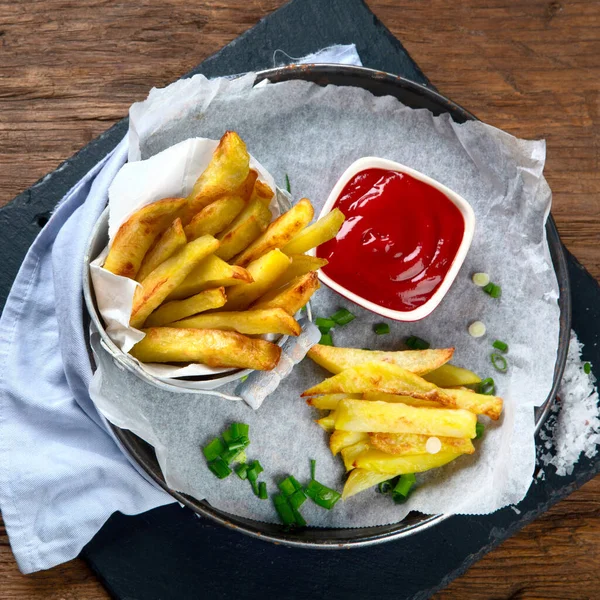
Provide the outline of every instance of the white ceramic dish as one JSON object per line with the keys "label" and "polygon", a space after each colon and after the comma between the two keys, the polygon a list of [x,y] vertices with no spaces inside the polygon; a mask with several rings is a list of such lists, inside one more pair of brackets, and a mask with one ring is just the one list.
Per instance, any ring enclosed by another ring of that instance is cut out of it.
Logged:
{"label": "white ceramic dish", "polygon": [[[471,244],[475,228],[475,217],[473,209],[465,199],[439,182],[409,167],[393,161],[376,157],[363,157],[350,165],[333,188],[319,216],[321,218],[330,212],[339,196],[346,185],[353,177],[362,171],[375,168],[389,170],[407,174],[433,187],[442,193],[459,209],[464,221],[464,234],[456,255],[446,275],[438,288],[428,301],[419,307],[410,311],[398,311],[381,306],[358,295],[339,284],[320,269],[318,273],[319,279],[326,285],[341,295],[355,303],[375,313],[392,320],[409,322],[422,319],[430,314],[440,303],[451,286],[463,263]],[[317,249],[313,249],[310,253],[314,255]]]}

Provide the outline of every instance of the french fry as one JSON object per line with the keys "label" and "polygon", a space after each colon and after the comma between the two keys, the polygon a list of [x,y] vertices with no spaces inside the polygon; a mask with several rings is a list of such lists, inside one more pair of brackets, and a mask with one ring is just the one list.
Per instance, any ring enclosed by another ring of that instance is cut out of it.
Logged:
{"label": "french fry", "polygon": [[363,469],[376,472],[387,473],[389,477],[403,474],[416,473],[425,471],[442,466],[462,455],[460,453],[452,452],[439,452],[436,454],[426,454],[403,456],[396,456],[385,453],[375,449],[371,449],[364,452],[356,457],[353,464],[355,468]]}
{"label": "french fry", "polygon": [[379,361],[375,361],[349,368],[303,392],[302,396],[308,396],[335,393],[364,393],[372,391],[379,391],[439,402],[447,406],[455,407],[456,402],[447,392],[424,380],[420,377],[394,364]]}
{"label": "french fry", "polygon": [[178,300],[188,298],[204,290],[230,286],[239,284],[252,282],[253,278],[247,270],[240,267],[230,265],[221,259],[214,255],[210,255],[197,265],[181,284],[168,296],[167,300]]}
{"label": "french fry", "polygon": [[250,338],[239,333],[214,330],[184,329],[164,327],[144,329],[146,336],[131,349],[130,354],[144,363],[183,362],[195,362],[202,363],[214,368],[246,368],[258,370],[271,370],[276,366],[280,358],[281,350],[279,346],[258,338]]}
{"label": "french fry", "polygon": [[245,266],[273,249],[282,247],[290,241],[313,217],[314,210],[309,200],[305,198],[302,199],[288,211],[284,213],[269,225],[263,234],[234,259],[235,264]]}
{"label": "french fry", "polygon": [[350,432],[338,430],[334,430],[330,436],[329,445],[331,451],[334,456],[338,454],[342,449],[362,441],[369,441],[369,434],[362,432]]}
{"label": "french fry", "polygon": [[294,255],[289,255],[291,262],[288,268],[274,284],[272,289],[277,289],[287,284],[295,278],[310,272],[315,271],[328,264],[328,260],[303,254],[292,254]]}
{"label": "french fry", "polygon": [[[373,448],[388,454],[397,455],[405,455],[428,454],[427,443],[431,436],[419,434],[408,434],[370,433],[369,436],[370,443]],[[438,438],[441,444],[440,452],[452,452],[460,454],[469,454],[474,453],[475,449],[470,439],[464,438],[456,438],[440,436]]]}
{"label": "french fry", "polygon": [[278,334],[296,336],[300,334],[301,328],[295,319],[282,309],[267,309],[265,310],[251,310],[240,312],[218,312],[190,317],[175,323],[171,323],[172,327],[208,329],[215,329],[227,331],[236,331],[240,333],[251,335],[270,334]]}
{"label": "french fry", "polygon": [[260,236],[264,232],[271,220],[272,215],[269,209],[258,200],[251,200],[231,224],[219,237],[221,245],[217,254],[224,260],[229,260],[237,254],[241,252]]}
{"label": "french fry", "polygon": [[345,219],[343,214],[337,207],[324,217],[320,219],[315,223],[307,227],[294,236],[281,250],[288,255],[295,254],[302,254],[330,240],[336,236],[340,229]]}
{"label": "french fry", "polygon": [[350,473],[343,489],[342,496],[342,500],[346,500],[352,496],[396,476],[388,473],[381,473],[359,468],[355,468]]}
{"label": "french fry", "polygon": [[317,289],[319,289],[320,285],[316,272],[312,271],[304,275],[299,276],[280,289],[271,290],[259,298],[253,307],[254,309],[281,308],[287,311],[290,315],[294,315],[306,304]]}
{"label": "french fry", "polygon": [[359,456],[371,448],[370,443],[368,437],[366,440],[362,440],[344,448],[340,451],[344,465],[347,471],[351,471],[354,467],[354,463],[358,456]]}
{"label": "french fry", "polygon": [[227,131],[222,137],[215,151],[207,168],[197,179],[190,194],[187,199],[187,218],[183,221],[186,225],[193,216],[215,200],[228,194],[234,194],[245,181],[249,173],[249,162],[250,158],[245,144],[235,131]]}
{"label": "french fry", "polygon": [[180,249],[187,243],[187,239],[180,218],[176,218],[172,223],[157,240],[153,247],[148,251],[143,260],[136,276],[136,281],[141,281],[147,277],[154,269]]}
{"label": "french fry", "polygon": [[444,408],[444,405],[436,401],[426,400],[399,395],[380,392],[367,392],[361,395],[363,399],[371,401],[400,402],[414,407],[429,408]]}
{"label": "french fry", "polygon": [[430,436],[438,436],[464,438],[474,438],[476,434],[475,430],[477,419],[476,415],[463,409],[437,409],[412,407],[401,403],[394,403],[345,399],[338,404],[336,411],[335,428],[347,431],[395,433],[417,433]]}
{"label": "french fry", "polygon": [[148,205],[135,212],[120,227],[114,239],[103,267],[114,274],[135,279],[144,257],[159,236],[183,211],[186,205],[186,200],[182,198],[168,198]]}
{"label": "french fry", "polygon": [[270,203],[274,195],[274,191],[270,187],[269,185],[264,182],[257,180],[252,191],[251,200],[258,200],[267,207]]}
{"label": "french fry", "polygon": [[442,349],[397,351],[393,352],[364,350],[353,348],[344,348],[317,344],[312,347],[308,353],[309,357],[315,362],[332,373],[337,374],[346,369],[374,361],[381,361],[395,364],[417,375],[422,375],[438,368],[451,359],[454,352],[453,348]]}
{"label": "french fry", "polygon": [[335,420],[335,411],[331,411],[328,415],[317,420],[315,422],[327,432],[331,432],[334,430]]}
{"label": "french fry", "polygon": [[241,186],[236,190],[235,195],[240,197],[247,203],[250,199],[252,195],[253,190],[258,177],[257,171],[253,169],[250,169],[248,175]]}
{"label": "french fry", "polygon": [[137,288],[134,294],[130,323],[131,327],[140,328],[148,317],[187,276],[200,261],[218,248],[219,242],[211,236],[204,236],[187,244],[180,250],[153,270],[141,283],[141,288]]}
{"label": "french fry", "polygon": [[360,395],[338,394],[329,394],[325,395],[317,396],[306,399],[307,404],[312,406],[315,408],[323,410],[335,410],[340,400],[347,398],[360,398]]}
{"label": "french fry", "polygon": [[482,414],[487,416],[494,420],[499,420],[503,407],[503,398],[475,393],[471,391],[448,389],[444,391],[455,401],[457,407],[470,411],[477,415]]}
{"label": "french fry", "polygon": [[245,202],[240,196],[226,196],[211,203],[194,216],[190,222],[185,228],[185,234],[188,240],[191,241],[203,235],[215,235],[223,231],[235,218],[242,210],[245,206]]}
{"label": "french fry", "polygon": [[224,305],[227,300],[224,287],[206,290],[183,300],[167,302],[154,311],[146,320],[146,327],[157,327],[173,323],[174,327],[180,325],[175,325],[174,322],[185,319],[191,315],[195,315],[204,311],[220,307]]}
{"label": "french fry", "polygon": [[475,384],[481,382],[481,378],[471,371],[451,364],[445,364],[423,376],[424,379],[442,388],[449,388],[455,386],[463,386]]}
{"label": "french fry", "polygon": [[242,284],[234,286],[228,290],[228,300],[225,306],[225,310],[233,311],[244,310],[258,298],[262,296],[271,286],[276,279],[286,270],[291,260],[277,248],[266,254],[249,264],[247,269],[254,281],[252,283]]}

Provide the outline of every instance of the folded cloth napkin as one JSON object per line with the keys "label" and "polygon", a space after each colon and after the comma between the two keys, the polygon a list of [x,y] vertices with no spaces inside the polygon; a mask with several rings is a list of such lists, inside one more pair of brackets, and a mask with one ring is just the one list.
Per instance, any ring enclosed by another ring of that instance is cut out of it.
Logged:
{"label": "folded cloth napkin", "polygon": [[[74,558],[113,513],[136,514],[174,501],[172,497],[146,478],[124,452],[90,399],[88,389],[92,376],[92,368],[86,342],[87,331],[83,319],[82,281],[84,249],[93,227],[106,205],[110,183],[127,158],[128,148],[126,139],[68,192],[30,249],[17,276],[0,320],[0,509],[19,568],[24,574],[46,569]],[[293,62],[362,64],[354,46],[334,46]],[[285,52],[276,52],[273,59],[280,65]]]}

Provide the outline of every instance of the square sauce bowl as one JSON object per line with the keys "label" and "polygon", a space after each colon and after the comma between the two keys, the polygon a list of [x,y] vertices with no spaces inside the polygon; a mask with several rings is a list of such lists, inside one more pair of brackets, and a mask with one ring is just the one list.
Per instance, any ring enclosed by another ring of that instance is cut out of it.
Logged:
{"label": "square sauce bowl", "polygon": [[429,315],[441,302],[460,270],[471,244],[475,227],[475,217],[472,207],[464,198],[437,181],[409,167],[390,160],[374,157],[364,157],[354,162],[343,174],[333,188],[319,216],[320,219],[338,207],[345,215],[346,219],[336,237],[309,253],[329,260],[329,264],[319,270],[319,278],[327,286],[358,305],[389,319],[408,322],[420,320]]}

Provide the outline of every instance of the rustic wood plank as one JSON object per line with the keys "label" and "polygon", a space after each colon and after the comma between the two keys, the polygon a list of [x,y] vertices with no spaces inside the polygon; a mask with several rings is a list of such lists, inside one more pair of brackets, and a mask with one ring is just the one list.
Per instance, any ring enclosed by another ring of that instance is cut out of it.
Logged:
{"label": "rustic wood plank", "polygon": [[[369,0],[369,5],[406,47],[440,91],[469,109],[486,122],[525,138],[546,138],[548,157],[546,175],[554,194],[553,212],[564,242],[597,279],[600,273],[600,2],[584,0],[523,0],[464,0],[458,4],[441,0]],[[0,0],[0,206],[14,197],[123,116],[131,103],[144,98],[150,88],[171,82],[285,2],[281,0],[213,0],[199,4],[173,0],[112,3],[108,0]],[[600,559],[600,483],[597,478],[490,554],[437,596],[441,599],[534,598],[578,599],[598,597],[596,568]],[[74,599],[100,600],[108,597],[83,561],[77,560],[43,573],[25,577],[19,574],[0,520],[0,594],[5,600]]]}

